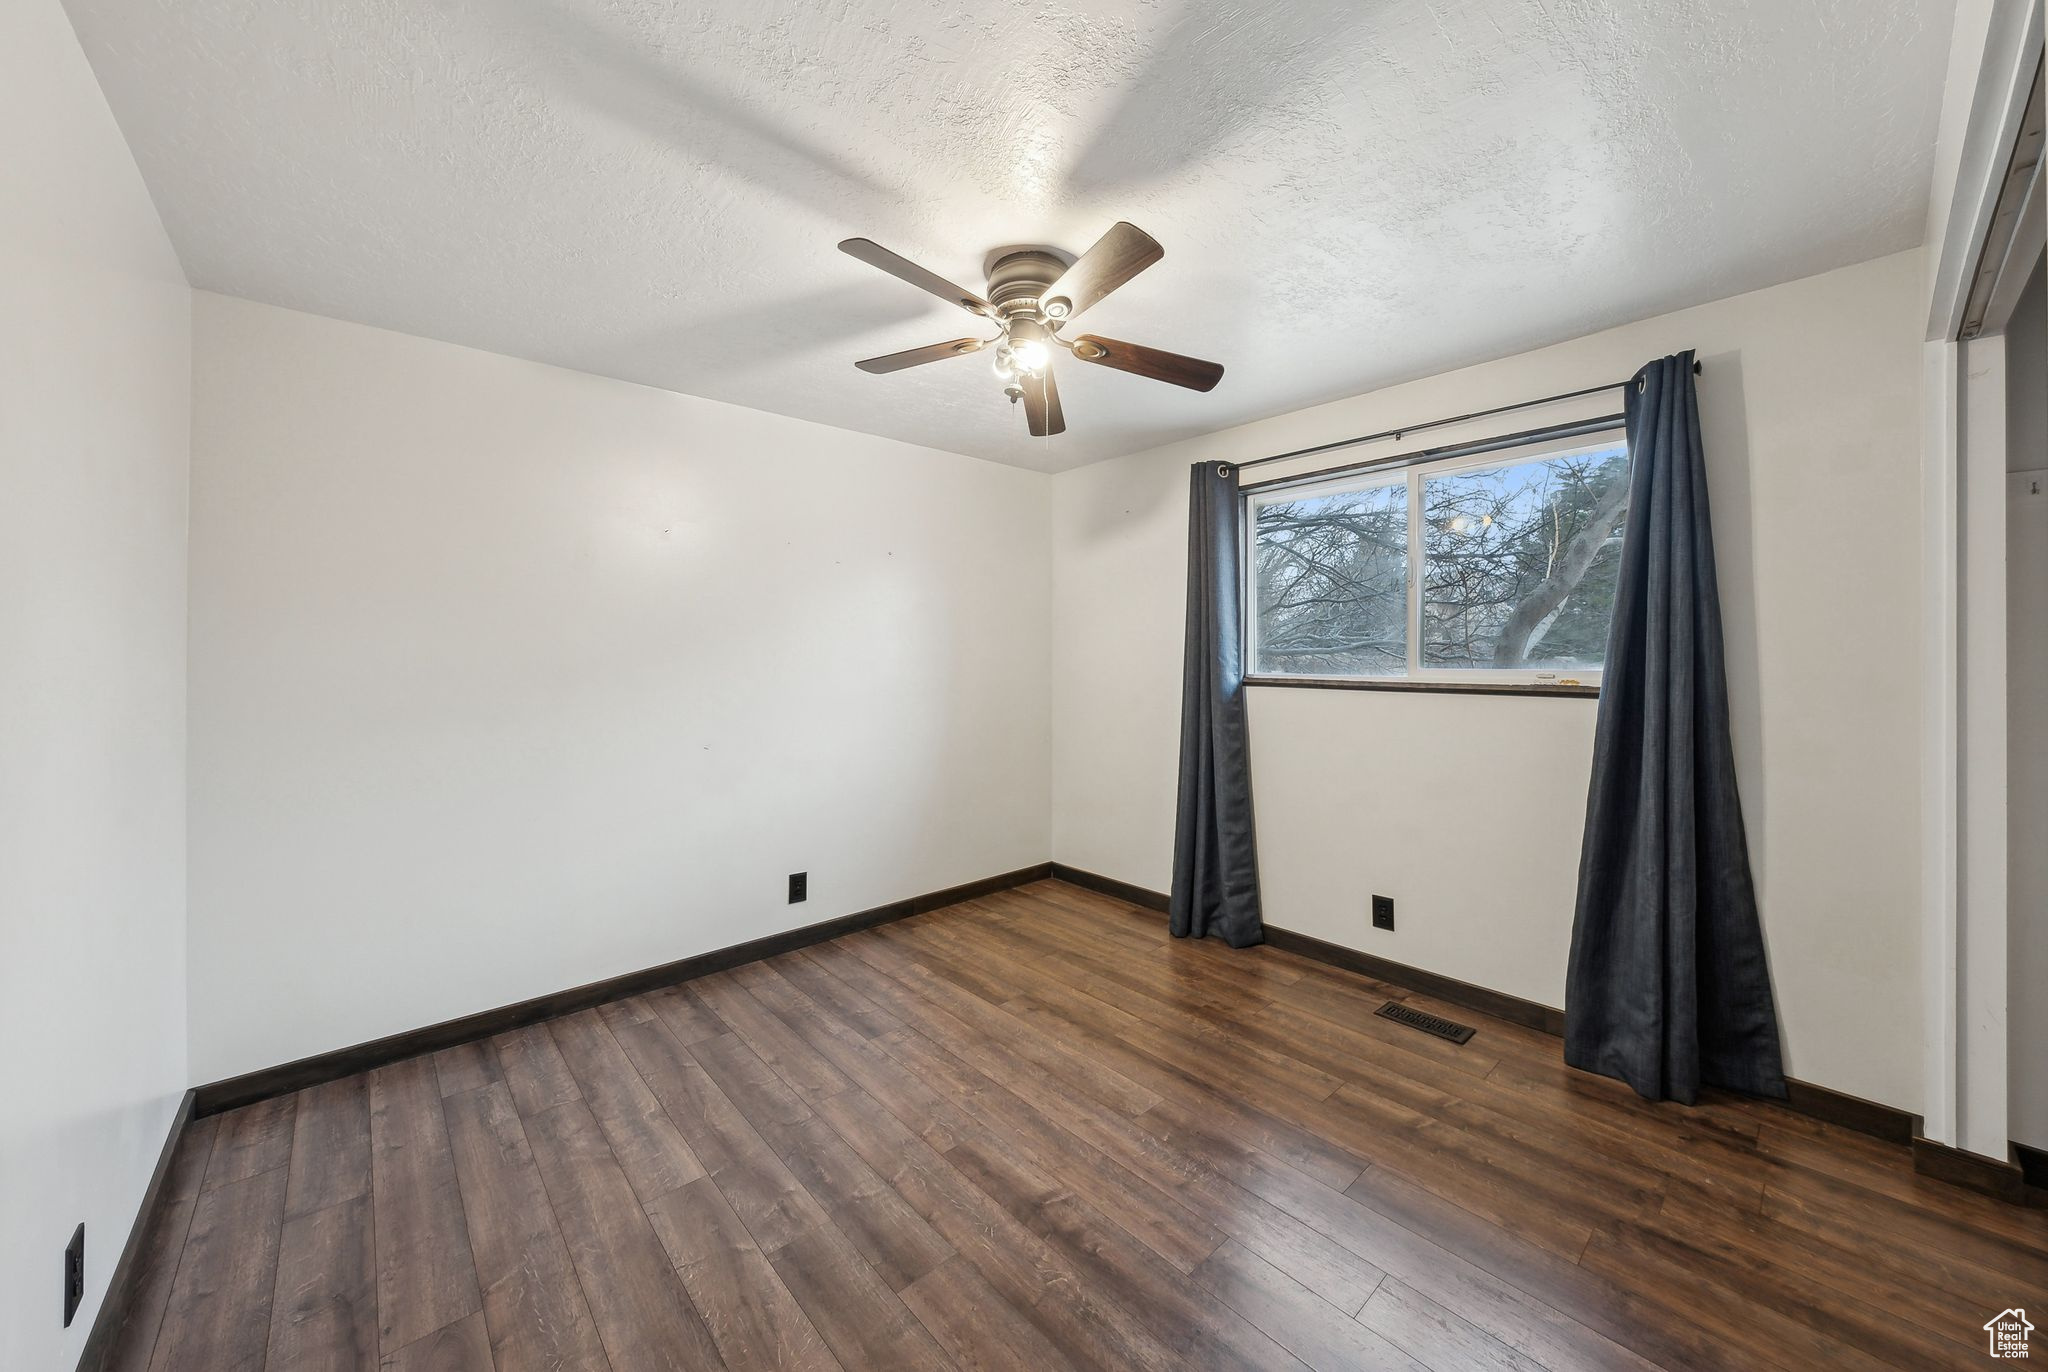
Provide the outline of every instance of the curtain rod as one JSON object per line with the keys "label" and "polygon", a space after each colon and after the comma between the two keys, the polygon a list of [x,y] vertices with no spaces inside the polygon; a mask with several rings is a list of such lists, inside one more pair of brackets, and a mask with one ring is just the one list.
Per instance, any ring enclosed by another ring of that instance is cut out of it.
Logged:
{"label": "curtain rod", "polygon": [[[1382,440],[1398,440],[1411,434],[1502,414],[1602,393],[1629,385],[1631,379],[1538,398],[1337,441],[1234,464],[1239,471],[1334,450]],[[1696,375],[1703,371],[1702,364],[1696,360],[1692,368]]]}
{"label": "curtain rod", "polygon": [[1624,426],[1625,416],[1618,413],[1439,447],[1416,450],[1315,469],[1242,484],[1238,490],[1244,494],[1314,485],[1335,477],[1358,472],[1405,468],[1424,463],[1520,447],[1542,440],[1571,438],[1611,432]]}

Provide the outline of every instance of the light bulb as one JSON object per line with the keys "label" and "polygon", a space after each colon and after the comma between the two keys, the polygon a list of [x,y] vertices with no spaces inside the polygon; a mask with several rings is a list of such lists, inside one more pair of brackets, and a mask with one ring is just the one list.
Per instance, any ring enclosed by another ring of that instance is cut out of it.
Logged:
{"label": "light bulb", "polygon": [[1035,375],[1043,370],[1049,359],[1048,347],[1042,342],[1034,339],[1015,341],[1011,346],[1011,358],[1016,369],[1030,375]]}
{"label": "light bulb", "polygon": [[1008,349],[1006,346],[995,351],[993,369],[998,378],[1007,381],[1012,380],[1017,373]]}

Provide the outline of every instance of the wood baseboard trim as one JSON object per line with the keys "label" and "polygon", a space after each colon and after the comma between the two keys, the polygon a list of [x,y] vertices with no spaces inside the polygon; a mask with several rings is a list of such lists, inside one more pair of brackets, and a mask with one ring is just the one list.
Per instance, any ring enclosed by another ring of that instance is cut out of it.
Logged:
{"label": "wood baseboard trim", "polygon": [[1921,1127],[1920,1117],[1909,1112],[1812,1083],[1787,1077],[1788,1098],[1783,1104],[1797,1113],[1902,1146],[1909,1145]]}
{"label": "wood baseboard trim", "polygon": [[936,891],[645,969],[217,1081],[196,1088],[195,1117],[203,1117],[366,1071],[389,1063],[473,1041],[827,941],[851,933],[1047,878],[1054,871],[1051,863],[1040,864]]}
{"label": "wood baseboard trim", "polygon": [[[1268,924],[1264,932],[1270,946],[1555,1036],[1564,1033],[1564,1015],[1559,1009]],[[1780,1103],[1794,1112],[1901,1145],[1912,1143],[1921,1125],[1917,1115],[1798,1079],[1787,1080],[1788,1098]],[[1054,862],[1052,876],[1150,910],[1164,911],[1170,902],[1164,894]]]}
{"label": "wood baseboard trim", "polygon": [[[104,1357],[104,1343],[118,1323],[127,1270],[154,1214],[156,1195],[179,1136],[189,1121],[381,1066],[831,940],[843,935],[1051,877],[1156,913],[1167,911],[1166,894],[1057,862],[1046,862],[653,967],[207,1084],[187,1093],[86,1346],[88,1356]],[[2007,1199],[2021,1200],[2036,1176],[2048,1177],[2048,1154],[2014,1146],[2022,1164],[2000,1163],[1920,1138],[1918,1116],[1806,1081],[1789,1078],[1786,1109],[1912,1149],[1917,1171]],[[1549,1034],[1563,1034],[1561,1010],[1269,924],[1266,941],[1276,948]],[[80,1361],[81,1372],[97,1368],[98,1362]]]}
{"label": "wood baseboard trim", "polygon": [[1536,1002],[1339,945],[1304,934],[1268,925],[1265,931],[1267,943],[1273,947],[1398,986],[1554,1036],[1563,1036],[1563,1011]]}
{"label": "wood baseboard trim", "polygon": [[1050,864],[1050,876],[1055,879],[1148,909],[1163,913],[1169,909],[1169,898],[1164,894],[1130,883],[1055,862]]}
{"label": "wood baseboard trim", "polygon": [[189,1089],[184,1092],[170,1122],[163,1147],[141,1199],[136,1214],[80,1354],[76,1372],[102,1372],[114,1352],[118,1334],[130,1315],[130,1304],[137,1288],[136,1277],[142,1254],[157,1218],[162,1190],[186,1127],[195,1116],[196,1091]]}
{"label": "wood baseboard trim", "polygon": [[2024,1182],[2029,1187],[2048,1191],[2048,1150],[2039,1149],[2015,1142],[2012,1146],[2014,1158],[2021,1170]]}
{"label": "wood baseboard trim", "polygon": [[2003,1161],[1955,1148],[1915,1134],[1910,1143],[1916,1172],[2009,1202],[2022,1203],[2026,1198],[2026,1184],[2020,1164]]}

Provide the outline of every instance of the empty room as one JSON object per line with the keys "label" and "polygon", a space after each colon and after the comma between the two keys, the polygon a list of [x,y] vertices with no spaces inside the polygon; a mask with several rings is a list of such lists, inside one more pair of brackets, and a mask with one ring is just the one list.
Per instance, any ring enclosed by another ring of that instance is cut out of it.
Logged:
{"label": "empty room", "polygon": [[0,1372],[1522,1372],[1971,1368],[2048,1355],[2048,327],[2041,0],[1020,0],[8,0],[0,18],[0,1168]]}

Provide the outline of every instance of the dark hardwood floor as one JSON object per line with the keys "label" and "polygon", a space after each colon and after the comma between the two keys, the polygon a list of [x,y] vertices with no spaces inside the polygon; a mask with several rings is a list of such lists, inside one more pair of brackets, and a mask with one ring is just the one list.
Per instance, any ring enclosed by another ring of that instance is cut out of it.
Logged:
{"label": "dark hardwood floor", "polygon": [[[1170,941],[1158,916],[1050,881],[197,1122],[181,1149],[116,1366],[141,1372],[330,1369],[1016,1369],[1535,1369],[1973,1367],[1987,1362],[1981,1324],[2008,1307],[2048,1308],[2048,1212],[2011,1206],[1914,1175],[1906,1150],[1755,1102],[1725,1097],[1693,1110],[1642,1103],[1621,1085],[1564,1069],[1557,1040],[1276,951]],[[1391,996],[1479,1027],[1460,1047],[1371,1014]]]}

